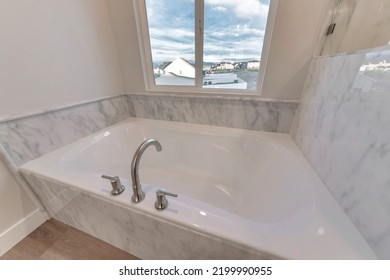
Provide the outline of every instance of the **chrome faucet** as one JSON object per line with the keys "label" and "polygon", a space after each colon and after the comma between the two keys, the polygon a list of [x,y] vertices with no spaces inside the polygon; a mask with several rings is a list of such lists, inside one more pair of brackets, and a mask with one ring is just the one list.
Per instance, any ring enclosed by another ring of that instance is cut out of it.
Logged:
{"label": "chrome faucet", "polygon": [[131,166],[131,170],[132,184],[133,192],[132,201],[136,203],[140,202],[144,199],[145,195],[145,194],[142,190],[142,189],[139,177],[139,168],[140,160],[144,151],[151,145],[154,145],[156,149],[159,153],[162,149],[161,145],[158,140],[151,139],[147,139],[139,146],[134,155],[132,161]]}

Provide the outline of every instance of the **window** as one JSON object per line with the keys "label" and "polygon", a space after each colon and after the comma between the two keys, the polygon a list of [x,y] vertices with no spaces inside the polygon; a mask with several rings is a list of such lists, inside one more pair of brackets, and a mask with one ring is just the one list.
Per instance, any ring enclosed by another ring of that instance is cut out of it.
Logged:
{"label": "window", "polygon": [[143,54],[144,74],[147,78],[149,90],[189,91],[200,92],[257,93],[259,87],[266,60],[267,45],[265,39],[269,41],[269,35],[266,36],[266,28],[269,14],[275,14],[270,12],[270,0],[139,0],[135,2],[139,25],[141,48]]}

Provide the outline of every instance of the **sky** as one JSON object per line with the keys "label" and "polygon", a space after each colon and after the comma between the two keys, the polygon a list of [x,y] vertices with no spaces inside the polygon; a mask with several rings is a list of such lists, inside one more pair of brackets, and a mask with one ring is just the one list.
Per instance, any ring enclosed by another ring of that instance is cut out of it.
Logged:
{"label": "sky", "polygon": [[[269,5],[269,0],[204,0],[205,4],[204,19],[204,62],[241,61],[260,60],[261,51],[264,37]],[[156,65],[166,61],[171,61],[178,56],[193,62],[195,57],[194,16],[194,0],[146,0],[149,30],[151,41],[153,61]]]}

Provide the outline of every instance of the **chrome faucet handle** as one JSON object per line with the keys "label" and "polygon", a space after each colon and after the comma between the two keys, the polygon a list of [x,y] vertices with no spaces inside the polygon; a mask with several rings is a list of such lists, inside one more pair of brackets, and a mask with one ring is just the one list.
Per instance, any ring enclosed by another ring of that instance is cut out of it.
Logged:
{"label": "chrome faucet handle", "polygon": [[174,193],[168,192],[166,191],[161,189],[157,189],[156,193],[156,197],[155,208],[159,210],[163,210],[163,209],[167,208],[168,204],[168,200],[166,199],[166,195],[174,197],[176,197],[179,195]]}
{"label": "chrome faucet handle", "polygon": [[105,179],[109,179],[112,186],[112,190],[111,193],[113,195],[118,195],[122,193],[125,189],[125,188],[121,183],[120,178],[117,176],[113,176],[102,175],[101,177]]}

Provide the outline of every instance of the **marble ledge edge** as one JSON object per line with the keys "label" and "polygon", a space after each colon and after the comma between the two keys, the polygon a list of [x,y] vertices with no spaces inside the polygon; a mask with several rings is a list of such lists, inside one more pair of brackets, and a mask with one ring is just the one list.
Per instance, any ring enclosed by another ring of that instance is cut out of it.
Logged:
{"label": "marble ledge edge", "polygon": [[122,97],[158,97],[177,98],[202,99],[217,100],[238,101],[253,101],[263,103],[282,103],[299,105],[299,100],[273,99],[263,98],[260,96],[250,96],[248,95],[240,96],[237,94],[232,95],[228,94],[217,94],[213,95],[207,94],[170,93],[158,92],[132,93],[134,92],[124,92],[117,95],[111,96],[102,97],[90,100],[69,104],[69,105],[54,107],[28,113],[16,114],[5,116],[0,116],[0,124],[6,122],[15,121],[40,115],[68,109],[89,104]]}
{"label": "marble ledge edge", "polygon": [[127,92],[126,95],[130,97],[160,97],[173,98],[177,98],[186,99],[184,98],[193,99],[204,99],[215,100],[238,101],[251,101],[263,103],[285,103],[294,104],[298,105],[300,101],[298,100],[278,99],[264,98],[259,95],[253,94],[254,95],[242,94],[218,94],[196,93],[190,93],[174,92],[176,93],[168,92],[159,92],[147,92],[143,93],[135,92]]}

